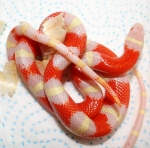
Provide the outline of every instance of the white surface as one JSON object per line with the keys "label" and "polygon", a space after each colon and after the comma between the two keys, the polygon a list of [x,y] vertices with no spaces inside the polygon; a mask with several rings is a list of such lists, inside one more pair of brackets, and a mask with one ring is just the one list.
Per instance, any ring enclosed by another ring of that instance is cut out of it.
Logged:
{"label": "white surface", "polygon": [[[149,0],[106,0],[76,0],[72,1],[68,0],[25,0],[0,0],[0,19],[8,23],[3,35],[0,35],[0,70],[2,70],[3,66],[7,60],[6,51],[6,41],[8,33],[11,29],[22,21],[26,21],[36,28],[38,28],[43,19],[49,15],[57,11],[65,11],[75,14],[83,23],[87,31],[88,39],[96,41],[110,48],[119,56],[123,51],[124,40],[129,30],[135,23],[139,22],[144,26],[145,34],[145,45],[139,60],[136,66],[142,75],[144,80],[147,91],[147,107],[143,125],[141,132],[134,148],[150,148],[150,90],[150,46],[150,4]],[[14,97],[10,99],[8,96],[0,97],[0,148],[9,148],[13,147],[18,148],[34,148],[32,147],[41,148],[70,148],[87,148],[89,147],[96,148],[100,147],[105,148],[116,148],[122,147],[130,132],[136,116],[139,103],[139,87],[136,79],[130,70],[131,94],[131,98],[129,108],[125,119],[121,125],[113,135],[112,134],[100,139],[92,140],[79,138],[66,131],[56,119],[50,115],[36,102],[34,97],[30,94],[22,82],[20,81]],[[79,97],[79,95],[73,87],[71,83],[67,82],[66,87],[70,88],[69,92],[74,96]]]}

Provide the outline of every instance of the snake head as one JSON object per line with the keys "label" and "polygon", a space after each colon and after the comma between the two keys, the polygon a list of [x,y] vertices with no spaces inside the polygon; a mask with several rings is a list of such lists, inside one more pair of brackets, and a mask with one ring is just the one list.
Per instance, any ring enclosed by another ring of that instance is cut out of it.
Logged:
{"label": "snake head", "polygon": [[139,23],[136,23],[130,30],[126,38],[125,43],[125,44],[129,49],[137,51],[141,51],[143,49],[144,43],[144,30],[143,26]]}

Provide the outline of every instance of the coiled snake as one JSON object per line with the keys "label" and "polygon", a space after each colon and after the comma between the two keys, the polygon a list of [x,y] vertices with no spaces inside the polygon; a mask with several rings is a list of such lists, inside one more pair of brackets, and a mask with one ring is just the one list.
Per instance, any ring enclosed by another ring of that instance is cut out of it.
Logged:
{"label": "coiled snake", "polygon": [[[126,113],[128,107],[130,95],[130,87],[128,79],[125,73],[133,67],[137,61],[144,44],[144,33],[142,25],[137,23],[130,30],[125,40],[124,47],[124,52],[122,56],[118,57],[109,49],[102,45],[92,41],[87,42],[87,38],[85,28],[79,19],[75,16],[66,12],[57,12],[47,17],[40,26],[39,30],[36,30],[28,24],[24,22],[12,29],[8,37],[7,44],[7,52],[9,60],[15,60],[19,73],[27,86],[42,106],[49,112],[55,115],[66,128],[73,133],[81,137],[92,138],[100,137],[108,134],[121,123]],[[63,17],[65,26],[67,30],[65,41],[62,43],[53,37],[46,35],[43,31],[45,22],[54,18],[61,14]],[[80,90],[85,98],[83,102],[79,103],[75,103],[65,90],[62,83],[62,77],[64,70],[71,64],[72,78],[75,84]],[[40,72],[35,61],[36,57],[42,53],[38,51],[39,47],[44,45],[46,47],[51,47],[55,48],[57,52],[52,56],[47,65],[43,76]],[[105,92],[103,95],[99,85],[100,84],[105,88]],[[99,71],[100,76],[93,71]],[[101,78],[102,76],[106,81]]]}

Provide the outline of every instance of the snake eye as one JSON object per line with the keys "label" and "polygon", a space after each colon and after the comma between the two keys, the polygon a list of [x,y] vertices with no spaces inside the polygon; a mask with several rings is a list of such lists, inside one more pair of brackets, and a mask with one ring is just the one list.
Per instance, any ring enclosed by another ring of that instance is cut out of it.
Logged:
{"label": "snake eye", "polygon": [[133,27],[129,30],[131,31],[135,28]]}

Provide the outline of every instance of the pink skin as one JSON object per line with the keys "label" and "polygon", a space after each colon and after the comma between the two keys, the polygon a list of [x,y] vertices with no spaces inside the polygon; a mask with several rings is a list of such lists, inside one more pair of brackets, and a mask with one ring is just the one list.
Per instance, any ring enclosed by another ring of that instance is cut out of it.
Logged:
{"label": "pink skin", "polygon": [[146,91],[145,87],[144,82],[140,74],[137,70],[138,69],[134,68],[134,71],[137,77],[140,87],[140,93],[141,97],[140,99],[140,103],[137,116],[133,127],[131,132],[123,147],[124,148],[133,148],[136,142],[141,129],[144,117],[144,115],[146,108],[146,99],[147,99],[146,95]]}

